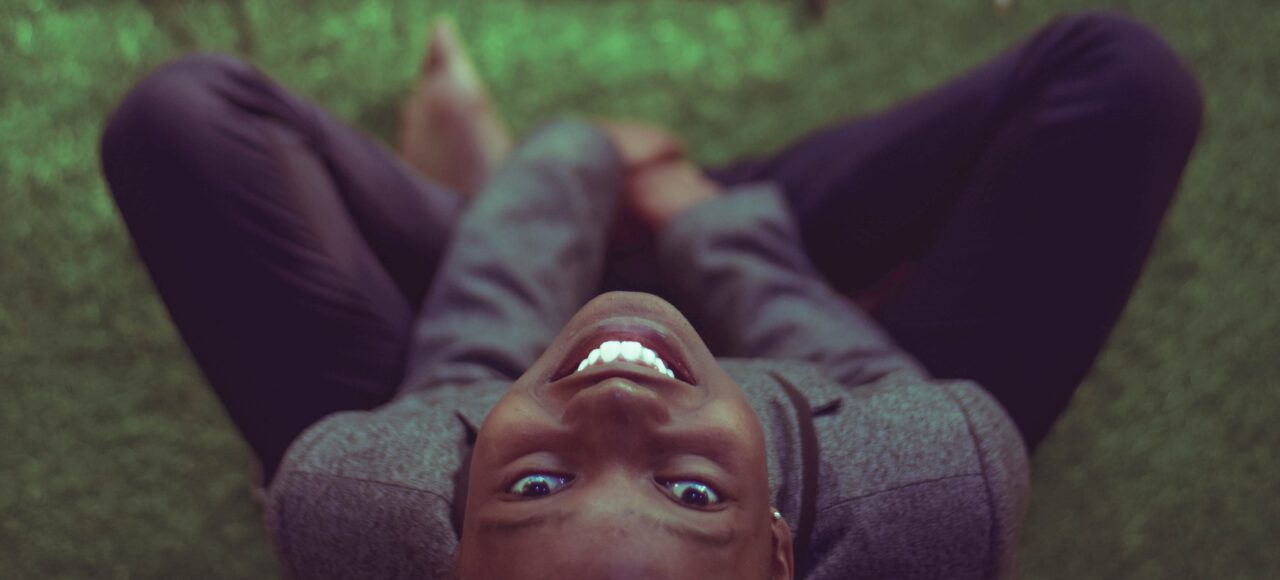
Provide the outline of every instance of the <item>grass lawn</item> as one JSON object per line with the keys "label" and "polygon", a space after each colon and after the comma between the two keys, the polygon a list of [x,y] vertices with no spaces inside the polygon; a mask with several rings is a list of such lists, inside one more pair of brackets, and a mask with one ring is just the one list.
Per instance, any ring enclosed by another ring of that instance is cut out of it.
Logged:
{"label": "grass lawn", "polygon": [[285,85],[386,141],[393,140],[398,103],[411,87],[432,14],[453,13],[513,130],[519,135],[550,116],[573,111],[647,119],[678,128],[696,158],[708,164],[774,148],[830,120],[885,107],[977,65],[1063,11],[1105,6],[1131,13],[1160,30],[1197,73],[1207,96],[1203,135],[1134,298],[1071,408],[1034,459],[1031,512],[1021,552],[1025,578],[1280,578],[1280,323],[1280,202],[1280,39],[1280,4],[1267,0],[1212,2],[1021,0],[1006,14],[982,0],[867,2],[834,0],[824,23],[806,26],[792,16],[799,0],[659,0],[247,1],[240,12],[232,2],[0,0],[0,429],[0,578],[260,578],[280,575],[250,496],[251,457],[184,348],[135,253],[99,172],[96,146],[106,113],[144,72],[190,48],[243,53]]}

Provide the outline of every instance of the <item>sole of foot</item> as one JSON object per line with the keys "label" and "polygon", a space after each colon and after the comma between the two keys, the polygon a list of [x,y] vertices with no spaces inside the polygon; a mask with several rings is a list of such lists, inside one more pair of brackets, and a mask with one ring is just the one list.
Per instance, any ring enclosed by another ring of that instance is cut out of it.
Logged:
{"label": "sole of foot", "polygon": [[493,106],[488,91],[463,43],[452,18],[440,17],[432,23],[430,40],[420,68],[422,75],[414,92],[403,106],[400,139],[401,152],[410,165],[426,176],[452,189],[467,198],[475,196],[509,154],[512,147],[512,137],[504,122]]}

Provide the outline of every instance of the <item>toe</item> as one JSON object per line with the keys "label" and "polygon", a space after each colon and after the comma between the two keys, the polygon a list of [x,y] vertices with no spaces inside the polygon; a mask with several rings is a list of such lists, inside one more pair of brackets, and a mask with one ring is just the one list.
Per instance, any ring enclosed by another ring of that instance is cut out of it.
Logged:
{"label": "toe", "polygon": [[426,76],[437,74],[444,69],[448,58],[447,49],[445,45],[438,36],[433,36],[428,48],[427,54],[423,61],[422,71]]}
{"label": "toe", "polygon": [[428,49],[422,65],[424,74],[431,75],[445,69],[450,62],[454,60],[458,52],[456,26],[452,19],[446,16],[436,19],[431,28]]}

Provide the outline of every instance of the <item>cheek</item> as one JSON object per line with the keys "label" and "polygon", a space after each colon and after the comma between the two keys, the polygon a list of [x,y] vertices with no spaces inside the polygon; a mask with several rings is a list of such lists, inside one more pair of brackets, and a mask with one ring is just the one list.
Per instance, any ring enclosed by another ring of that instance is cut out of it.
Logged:
{"label": "cheek", "polygon": [[466,515],[474,513],[472,505],[480,495],[486,491],[485,487],[492,481],[493,469],[489,466],[497,464],[500,459],[496,454],[503,448],[502,441],[507,440],[507,426],[511,424],[513,406],[507,403],[511,397],[507,396],[500,400],[490,411],[479,428],[476,440],[472,446],[468,465]]}
{"label": "cheek", "polygon": [[516,385],[512,385],[488,412],[480,427],[475,447],[476,452],[480,452],[487,442],[497,439],[504,439],[508,437],[508,427],[519,423],[528,412],[526,406],[528,402],[526,397],[520,396]]}
{"label": "cheek", "polygon": [[737,437],[740,444],[736,447],[745,457],[738,458],[744,461],[744,465],[750,466],[764,463],[767,459],[765,455],[766,451],[763,428],[757,415],[746,401],[744,399],[727,401],[723,404],[716,405],[714,409],[708,409],[703,420],[709,423],[730,427]]}

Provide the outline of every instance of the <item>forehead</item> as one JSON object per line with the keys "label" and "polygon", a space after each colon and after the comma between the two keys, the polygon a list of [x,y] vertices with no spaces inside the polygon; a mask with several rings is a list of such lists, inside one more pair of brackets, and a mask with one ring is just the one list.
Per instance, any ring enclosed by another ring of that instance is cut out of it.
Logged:
{"label": "forehead", "polygon": [[491,540],[508,540],[514,536],[542,533],[548,533],[563,536],[566,528],[577,526],[596,532],[612,529],[624,532],[620,535],[626,536],[632,531],[656,532],[670,540],[693,543],[705,549],[723,549],[733,544],[738,538],[738,530],[733,526],[722,523],[697,525],[656,516],[646,512],[632,512],[634,517],[624,521],[618,520],[602,525],[583,521],[575,510],[559,508],[543,510],[534,514],[517,517],[487,516],[479,519],[479,536]]}
{"label": "forehead", "polygon": [[730,527],[691,526],[696,535],[689,535],[680,522],[664,521],[661,516],[633,511],[609,519],[585,517],[573,511],[550,508],[532,516],[515,519],[479,518],[475,540],[478,554],[502,554],[501,558],[479,556],[471,569],[489,576],[511,578],[573,577],[619,579],[639,579],[736,577],[737,570],[746,563],[742,556],[746,535]]}

